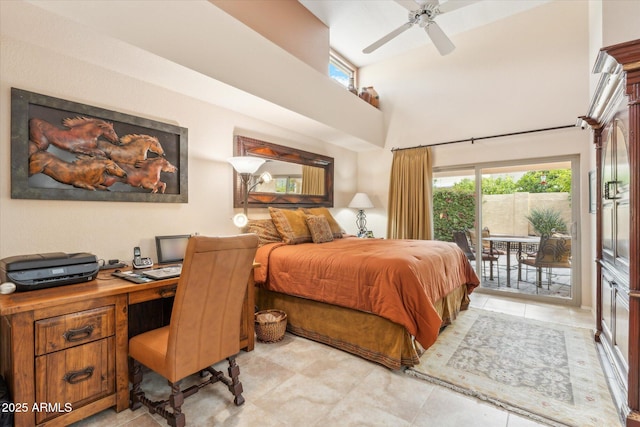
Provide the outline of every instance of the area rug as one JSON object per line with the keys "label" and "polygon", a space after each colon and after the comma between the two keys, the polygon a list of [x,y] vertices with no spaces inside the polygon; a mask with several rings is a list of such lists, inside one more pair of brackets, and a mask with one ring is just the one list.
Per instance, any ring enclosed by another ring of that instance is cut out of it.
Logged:
{"label": "area rug", "polygon": [[484,310],[471,308],[460,314],[456,321],[442,332],[436,343],[422,355],[420,364],[406,370],[407,374],[435,383],[491,403],[539,422],[554,426],[621,426],[600,363],[591,330],[532,320]]}

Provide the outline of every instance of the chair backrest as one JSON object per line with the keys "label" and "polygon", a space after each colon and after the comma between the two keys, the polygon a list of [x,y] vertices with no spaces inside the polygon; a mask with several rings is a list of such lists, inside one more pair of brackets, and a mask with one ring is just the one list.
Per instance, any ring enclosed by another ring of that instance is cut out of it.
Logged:
{"label": "chair backrest", "polygon": [[183,263],[182,272],[178,283],[170,322],[167,348],[166,363],[170,377],[182,378],[239,352],[240,329],[242,308],[259,238],[254,233],[224,237],[214,237],[194,236],[189,239]]}
{"label": "chair backrest", "polygon": [[[476,234],[475,229],[468,229],[467,232],[471,243],[471,247],[474,248],[476,244]],[[482,239],[489,237],[490,237],[490,231],[487,226],[482,229]],[[490,242],[486,240],[482,240],[482,243],[483,249],[489,250],[490,248]]]}
{"label": "chair backrest", "polygon": [[469,245],[465,231],[454,231],[453,235],[454,241],[460,248],[470,261],[475,260],[475,256]]}
{"label": "chair backrest", "polygon": [[542,236],[536,256],[535,265],[540,267],[571,268],[571,236],[555,235],[549,236]]}

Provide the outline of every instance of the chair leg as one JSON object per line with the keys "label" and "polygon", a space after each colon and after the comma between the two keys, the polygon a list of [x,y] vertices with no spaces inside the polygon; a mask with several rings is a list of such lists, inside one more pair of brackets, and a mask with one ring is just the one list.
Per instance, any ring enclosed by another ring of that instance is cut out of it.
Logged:
{"label": "chair leg", "polygon": [[129,379],[132,384],[132,388],[130,391],[130,407],[131,411],[136,410],[142,406],[142,402],[140,397],[144,395],[140,387],[142,380],[143,376],[142,371],[142,365],[136,360],[132,358],[129,358]]}
{"label": "chair leg", "polygon": [[185,416],[181,411],[181,407],[184,402],[184,396],[182,391],[180,387],[180,381],[174,383],[168,382],[171,388],[171,394],[169,398],[169,403],[173,410],[173,413],[167,413],[166,419],[168,424],[173,427],[184,427],[186,423]]}
{"label": "chair leg", "polygon": [[245,403],[245,400],[241,393],[243,392],[243,388],[239,378],[240,369],[235,360],[236,356],[235,355],[228,358],[227,359],[229,363],[228,372],[229,376],[231,380],[228,386],[229,391],[234,395],[234,402],[237,407]]}

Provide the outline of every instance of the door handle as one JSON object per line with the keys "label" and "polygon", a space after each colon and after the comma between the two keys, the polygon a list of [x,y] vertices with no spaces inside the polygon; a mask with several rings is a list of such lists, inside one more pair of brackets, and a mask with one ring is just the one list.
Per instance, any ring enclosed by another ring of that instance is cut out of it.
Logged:
{"label": "door handle", "polygon": [[620,199],[619,198],[617,194],[617,184],[621,182],[622,181],[609,181],[605,183],[604,194],[604,198],[608,200]]}

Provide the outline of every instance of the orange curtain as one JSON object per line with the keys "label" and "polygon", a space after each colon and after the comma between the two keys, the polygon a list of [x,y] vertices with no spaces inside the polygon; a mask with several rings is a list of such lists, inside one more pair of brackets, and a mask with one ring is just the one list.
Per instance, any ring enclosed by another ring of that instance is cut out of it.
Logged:
{"label": "orange curtain", "polygon": [[388,215],[387,238],[394,239],[415,239],[428,240],[433,238],[432,203],[432,179],[431,150],[428,146],[419,148],[399,150],[394,151],[391,173],[388,206]]}

